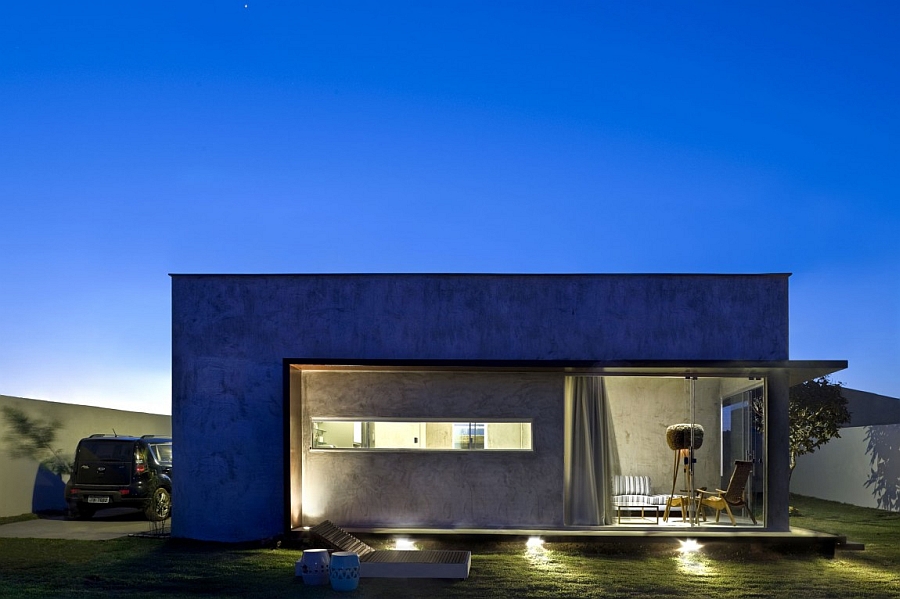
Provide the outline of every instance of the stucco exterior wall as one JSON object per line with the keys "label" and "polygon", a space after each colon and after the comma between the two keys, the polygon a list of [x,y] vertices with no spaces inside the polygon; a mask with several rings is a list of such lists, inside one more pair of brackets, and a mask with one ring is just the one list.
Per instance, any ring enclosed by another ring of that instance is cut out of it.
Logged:
{"label": "stucco exterior wall", "polygon": [[[813,453],[799,457],[791,478],[791,492],[803,495],[860,506],[900,512],[900,454],[896,451],[900,440],[900,424],[877,425],[845,428],[840,429],[841,437],[833,439]],[[874,476],[876,482],[867,486],[870,476]]]}
{"label": "stucco exterior wall", "polygon": [[283,527],[284,479],[282,362],[284,358],[527,360],[788,360],[788,275],[173,275],[173,430],[184,474],[175,479],[174,495],[180,507],[173,514],[173,536],[224,541],[243,541],[279,534]]}
{"label": "stucco exterior wall", "polygon": [[[57,434],[53,449],[61,449],[64,456],[71,460],[79,440],[91,434],[100,433],[130,435],[157,434],[165,436],[171,435],[171,417],[167,415],[150,414],[6,396],[0,396],[0,406],[9,406],[21,410],[33,419],[48,422],[57,420],[62,424]],[[0,516],[11,516],[40,511],[62,510],[66,507],[64,497],[64,481],[57,476],[39,468],[39,462],[30,459],[9,457],[8,425],[0,413],[0,445],[3,455],[0,461]]]}
{"label": "stucco exterior wall", "polygon": [[[307,412],[303,436],[303,524],[314,524],[326,518],[350,526],[533,526],[563,523],[563,479],[561,446],[563,435],[563,378],[562,374],[410,372],[396,373],[348,372],[303,372],[302,394]],[[441,419],[466,422],[486,419],[523,418],[532,419],[533,451],[409,451],[405,452],[309,450],[309,418],[322,417]]]}

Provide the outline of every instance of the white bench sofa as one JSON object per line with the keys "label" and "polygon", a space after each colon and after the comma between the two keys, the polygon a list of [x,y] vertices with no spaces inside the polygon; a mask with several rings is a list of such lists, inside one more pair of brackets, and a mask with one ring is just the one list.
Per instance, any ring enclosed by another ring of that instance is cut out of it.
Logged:
{"label": "white bench sofa", "polygon": [[626,508],[640,509],[644,507],[652,507],[657,516],[660,509],[665,507],[670,496],[666,494],[656,494],[652,493],[651,481],[649,476],[631,475],[615,475],[613,479],[612,503],[616,510],[619,521],[621,517],[621,511]]}
{"label": "white bench sofa", "polygon": [[615,475],[613,481],[612,501],[614,505],[665,505],[669,495],[667,494],[653,494],[650,477],[648,476],[626,475]]}

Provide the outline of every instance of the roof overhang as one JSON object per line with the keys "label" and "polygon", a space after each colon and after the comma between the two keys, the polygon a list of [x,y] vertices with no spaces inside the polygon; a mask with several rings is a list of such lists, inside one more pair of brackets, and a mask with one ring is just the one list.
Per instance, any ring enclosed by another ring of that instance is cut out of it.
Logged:
{"label": "roof overhang", "polygon": [[787,370],[791,386],[845,369],[848,365],[847,360],[722,361],[714,360],[608,361],[604,362],[551,360],[453,360],[353,359],[291,358],[284,360],[285,365],[294,370],[319,370],[388,371],[395,370],[414,371],[555,372],[572,375],[695,377],[734,377],[761,378],[775,372]]}

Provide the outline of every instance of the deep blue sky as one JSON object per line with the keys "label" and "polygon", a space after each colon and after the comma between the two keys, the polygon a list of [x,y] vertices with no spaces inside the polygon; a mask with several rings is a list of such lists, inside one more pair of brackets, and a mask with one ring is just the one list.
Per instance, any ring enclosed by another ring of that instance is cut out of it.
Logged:
{"label": "deep blue sky", "polygon": [[852,387],[900,397],[900,14],[896,3],[452,2],[153,2],[17,2],[4,7],[0,27],[0,394],[156,412],[170,412],[170,272],[713,272],[791,272],[791,358],[850,360],[850,368],[834,377]]}

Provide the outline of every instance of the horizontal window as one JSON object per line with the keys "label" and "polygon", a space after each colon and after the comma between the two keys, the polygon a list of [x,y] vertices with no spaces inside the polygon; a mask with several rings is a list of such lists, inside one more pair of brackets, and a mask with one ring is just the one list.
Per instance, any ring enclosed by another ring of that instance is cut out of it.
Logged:
{"label": "horizontal window", "polygon": [[532,424],[528,421],[466,421],[370,420],[313,419],[311,447],[315,449],[422,450],[532,450]]}

